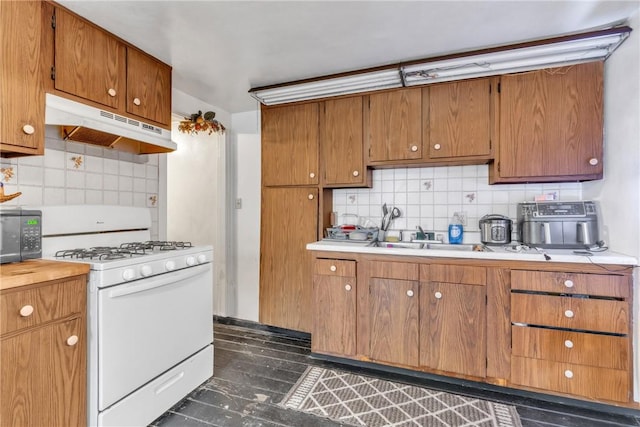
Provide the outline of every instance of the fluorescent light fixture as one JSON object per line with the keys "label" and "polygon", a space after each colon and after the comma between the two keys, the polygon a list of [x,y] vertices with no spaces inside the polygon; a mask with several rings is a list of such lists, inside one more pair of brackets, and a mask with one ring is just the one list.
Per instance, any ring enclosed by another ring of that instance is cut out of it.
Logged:
{"label": "fluorescent light fixture", "polygon": [[628,32],[601,36],[592,38],[585,38],[541,45],[536,45],[475,55],[466,56],[403,66],[402,71],[405,85],[410,86],[487,76],[526,71],[545,68],[565,66],[581,63],[606,59],[628,34]]}
{"label": "fluorescent light fixture", "polygon": [[305,82],[296,84],[280,86],[253,91],[250,94],[259,101],[266,105],[270,105],[328,97],[377,90],[402,87],[402,80],[398,68],[353,74],[330,78]]}
{"label": "fluorescent light fixture", "polygon": [[312,79],[251,89],[249,94],[265,105],[273,105],[402,87],[527,71],[538,69],[564,66],[593,61],[606,60],[611,54],[629,35],[631,28],[624,26],[589,32],[479,50],[459,53],[364,70]]}

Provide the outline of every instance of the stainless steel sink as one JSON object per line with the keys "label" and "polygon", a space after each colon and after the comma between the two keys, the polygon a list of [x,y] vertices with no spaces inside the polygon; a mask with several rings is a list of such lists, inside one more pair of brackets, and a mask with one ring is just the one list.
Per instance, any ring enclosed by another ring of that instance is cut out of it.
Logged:
{"label": "stainless steel sink", "polygon": [[417,241],[409,242],[379,242],[372,242],[371,246],[393,248],[402,248],[413,249],[434,250],[461,251],[472,252],[470,251],[483,252],[491,252],[492,250],[486,246],[481,244],[452,244],[444,243],[422,242]]}

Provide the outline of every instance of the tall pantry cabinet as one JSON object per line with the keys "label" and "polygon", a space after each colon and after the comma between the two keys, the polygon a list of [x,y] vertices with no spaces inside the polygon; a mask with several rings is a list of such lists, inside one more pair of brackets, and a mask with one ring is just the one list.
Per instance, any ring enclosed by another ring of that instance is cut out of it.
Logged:
{"label": "tall pantry cabinet", "polygon": [[322,200],[319,188],[318,156],[319,150],[319,109],[318,102],[277,107],[262,107],[262,177],[260,287],[259,321],[264,324],[307,332],[311,331],[312,317],[310,312],[312,288],[309,282],[311,275],[311,257],[306,248],[306,243],[317,240],[319,212]]}

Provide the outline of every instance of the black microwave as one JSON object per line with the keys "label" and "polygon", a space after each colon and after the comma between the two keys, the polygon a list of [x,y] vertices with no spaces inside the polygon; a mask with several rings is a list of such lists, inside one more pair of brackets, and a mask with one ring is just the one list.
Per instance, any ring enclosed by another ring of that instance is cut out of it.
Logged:
{"label": "black microwave", "polygon": [[30,210],[18,208],[13,208],[9,209],[0,209],[0,231],[1,235],[0,258],[0,264],[15,262],[42,257],[42,228],[41,224],[42,214],[40,210]]}

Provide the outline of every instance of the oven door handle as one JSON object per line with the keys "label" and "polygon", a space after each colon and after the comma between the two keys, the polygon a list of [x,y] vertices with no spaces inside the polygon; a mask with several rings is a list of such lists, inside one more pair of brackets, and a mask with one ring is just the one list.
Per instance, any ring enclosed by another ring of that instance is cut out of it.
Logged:
{"label": "oven door handle", "polygon": [[109,298],[115,298],[146,291],[186,280],[206,273],[206,272],[211,265],[207,264],[199,266],[188,268],[161,275],[155,278],[151,278],[137,282],[134,282],[128,285],[117,287],[109,292]]}

